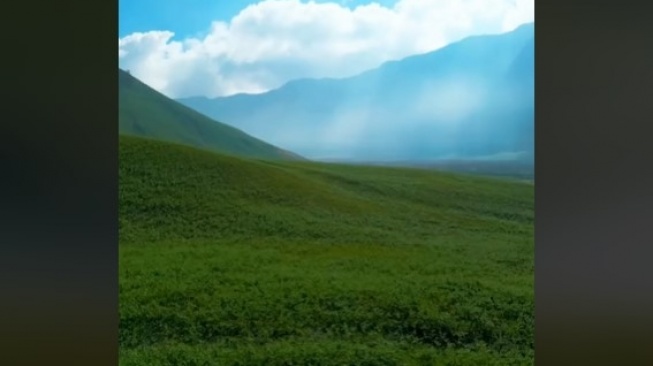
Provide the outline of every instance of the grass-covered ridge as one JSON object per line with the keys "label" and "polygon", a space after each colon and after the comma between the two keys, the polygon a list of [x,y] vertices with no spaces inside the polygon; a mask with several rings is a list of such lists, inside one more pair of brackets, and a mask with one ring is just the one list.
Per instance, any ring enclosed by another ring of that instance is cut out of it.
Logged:
{"label": "grass-covered ridge", "polygon": [[213,154],[183,146],[122,136],[120,143],[120,354],[122,365],[526,365],[533,364],[534,307],[533,184],[455,175],[424,170],[255,160]]}
{"label": "grass-covered ridge", "polygon": [[279,159],[302,159],[298,156],[255,138],[235,128],[213,120],[169,98],[149,87],[125,71],[119,69],[119,129],[121,134],[125,134],[173,142],[224,153],[262,158]]}

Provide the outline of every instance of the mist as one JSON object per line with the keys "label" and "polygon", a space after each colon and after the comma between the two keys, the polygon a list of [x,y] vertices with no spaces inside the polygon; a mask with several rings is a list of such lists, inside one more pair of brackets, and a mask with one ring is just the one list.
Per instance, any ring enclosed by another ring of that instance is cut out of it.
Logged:
{"label": "mist", "polygon": [[277,89],[257,95],[240,95],[212,99],[202,98],[180,99],[183,103],[220,121],[231,124],[254,136],[309,158],[320,160],[380,161],[458,159],[489,159],[493,156],[513,157],[532,156],[534,149],[534,100],[533,25],[529,24],[506,34],[473,37],[432,52],[389,63],[356,76],[342,79],[305,79],[292,81]]}

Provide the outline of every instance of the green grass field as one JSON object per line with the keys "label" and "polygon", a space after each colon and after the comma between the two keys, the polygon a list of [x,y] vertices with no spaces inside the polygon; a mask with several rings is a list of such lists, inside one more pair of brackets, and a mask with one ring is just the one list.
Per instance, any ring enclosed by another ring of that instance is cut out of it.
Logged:
{"label": "green grass field", "polygon": [[534,349],[534,185],[529,183],[435,172],[429,170],[250,160],[214,154],[187,147],[121,136],[120,145],[120,365],[533,365]]}

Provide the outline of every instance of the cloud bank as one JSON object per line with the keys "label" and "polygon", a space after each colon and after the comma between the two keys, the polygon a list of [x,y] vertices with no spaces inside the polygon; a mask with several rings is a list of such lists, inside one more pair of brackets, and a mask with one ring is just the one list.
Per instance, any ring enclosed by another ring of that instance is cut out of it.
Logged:
{"label": "cloud bank", "polygon": [[155,30],[143,33],[133,33],[119,40],[119,65],[152,87],[172,98],[195,96],[217,97],[241,93],[261,93],[278,87],[290,80],[300,78],[347,77],[377,66],[384,62],[434,50],[470,35],[507,32],[534,19],[534,0],[399,0],[392,8],[373,3],[351,9],[335,3],[302,2],[298,0],[266,0],[245,8],[228,22],[214,22],[203,38],[190,38],[180,41],[173,40],[174,33],[167,30]]}

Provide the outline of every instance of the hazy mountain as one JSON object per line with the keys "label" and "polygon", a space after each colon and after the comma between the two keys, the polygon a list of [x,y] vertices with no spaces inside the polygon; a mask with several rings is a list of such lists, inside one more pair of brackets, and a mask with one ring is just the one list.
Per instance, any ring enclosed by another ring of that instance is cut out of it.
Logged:
{"label": "hazy mountain", "polygon": [[299,159],[297,155],[290,153],[251,136],[235,128],[213,120],[159,93],[124,71],[119,69],[119,130],[121,134],[131,135],[179,143],[201,148],[227,153],[262,158]]}
{"label": "hazy mountain", "polygon": [[470,37],[432,52],[386,63],[377,68],[347,79],[305,79],[292,81],[277,89],[262,94],[250,95],[245,94],[209,99],[201,97],[179,99],[181,103],[217,119],[227,122],[259,138],[290,149],[310,158],[326,158],[360,160],[424,160],[518,153],[532,159],[534,147],[534,24],[530,23],[504,34]]}

